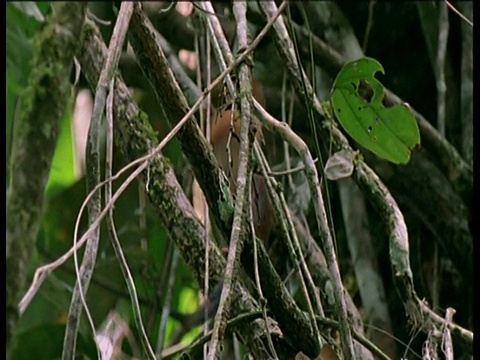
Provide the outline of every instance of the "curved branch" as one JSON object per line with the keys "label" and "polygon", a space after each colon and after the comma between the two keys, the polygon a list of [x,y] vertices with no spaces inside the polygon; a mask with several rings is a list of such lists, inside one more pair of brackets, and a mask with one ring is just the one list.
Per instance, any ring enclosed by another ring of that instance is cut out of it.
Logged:
{"label": "curved branch", "polygon": [[[473,187],[473,171],[472,167],[461,155],[450,142],[443,137],[439,133],[423,115],[411,107],[411,109],[417,121],[421,135],[422,141],[422,146],[427,149],[429,153],[434,154],[431,158],[453,184],[455,190],[460,194],[465,202],[469,203],[472,195]],[[315,64],[326,70],[331,77],[335,77],[347,61],[343,55],[305,27],[292,22],[291,26],[297,38],[299,46],[299,50],[301,54],[310,58],[310,51],[313,50]],[[385,87],[385,102],[386,106],[392,106],[398,104],[405,102],[392,91]],[[251,17],[259,25],[263,24],[258,17]],[[308,44],[312,41],[312,47]]]}
{"label": "curved branch", "polygon": [[[357,159],[354,174],[354,178],[383,216],[385,224],[389,233],[390,259],[395,281],[407,313],[419,326],[422,312],[418,305],[418,298],[414,289],[412,273],[409,262],[409,254],[408,233],[404,219],[396,202],[388,190],[375,173],[362,159]],[[286,62],[285,64],[296,89],[316,111],[320,116],[325,115],[308,79],[301,68],[297,63],[292,53],[293,45],[286,30],[275,26],[275,39],[277,43],[279,52]],[[332,125],[331,119],[326,118],[321,121],[321,131],[326,138],[332,137],[332,144],[336,150],[346,149],[352,151],[346,139],[340,131]],[[267,18],[270,17],[276,6],[272,3],[261,3],[262,7],[267,14]]]}
{"label": "curved branch", "polygon": [[[454,147],[420,114],[412,109],[418,123],[422,137],[422,148],[415,150],[411,161],[405,166],[393,166],[367,153],[364,157],[367,161],[381,177],[402,204],[407,204],[408,208],[420,218],[423,222],[436,236],[441,246],[445,249],[454,249],[449,252],[452,259],[461,258],[470,258],[473,244],[471,235],[468,228],[469,209],[472,187],[472,169],[461,157]],[[318,65],[324,67],[333,78],[347,60],[359,56],[360,48],[359,44],[353,44],[344,50],[347,56],[343,56],[329,45],[310,32],[305,28],[293,23],[292,27],[300,38],[300,47],[302,52],[309,52],[308,42],[311,37],[315,59]],[[386,95],[385,100],[386,106],[392,106],[403,101],[390,90],[385,89]],[[464,274],[471,274],[472,268],[472,262],[456,262],[458,267]],[[438,216],[438,209],[431,206],[432,203],[438,204],[442,211],[442,216]],[[429,156],[425,150],[435,155]],[[437,189],[433,192],[424,190]],[[353,51],[354,47],[358,48],[357,52]],[[325,6],[336,6],[333,3]],[[336,28],[344,28],[337,24]]]}
{"label": "curved branch", "polygon": [[[322,193],[316,190],[314,205],[316,212],[317,223],[319,232],[321,235],[323,248],[332,278],[336,306],[337,306],[340,319],[341,328],[342,348],[347,359],[354,359],[354,349],[350,326],[348,322],[348,316],[344,294],[345,290],[343,286],[336,254],[334,249],[333,240],[328,222],[323,200]],[[313,89],[304,72],[300,65],[297,61],[294,52],[294,46],[288,34],[283,17],[279,17],[274,27],[274,35],[280,54],[285,60],[285,64],[296,89],[301,95],[320,115],[324,115],[322,107],[318,99],[313,93]],[[260,4],[268,19],[277,11],[276,6],[274,2],[264,2]],[[314,175],[318,179],[316,167],[313,167]]]}

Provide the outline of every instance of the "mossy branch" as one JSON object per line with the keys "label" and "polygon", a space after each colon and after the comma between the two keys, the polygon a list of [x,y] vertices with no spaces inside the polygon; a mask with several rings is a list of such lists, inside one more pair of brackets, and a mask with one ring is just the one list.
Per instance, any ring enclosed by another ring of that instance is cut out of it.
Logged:
{"label": "mossy branch", "polygon": [[[151,162],[148,169],[144,171],[144,176],[148,184],[148,198],[155,208],[163,225],[169,233],[171,239],[175,241],[185,261],[191,270],[199,285],[203,284],[204,279],[205,229],[197,218],[191,205],[176,178],[172,168],[167,159],[158,154]],[[114,112],[116,120],[114,131],[116,145],[122,152],[127,159],[132,160],[149,153],[158,142],[157,138],[144,113],[140,111],[121,78],[117,76],[116,81],[114,104]],[[106,53],[106,48],[94,23],[89,23],[86,33],[86,40],[80,60],[84,73],[92,87],[96,86]],[[241,333],[242,338],[251,351],[261,354],[266,345],[266,339],[260,319],[245,326]],[[233,313],[238,314],[254,311],[258,306],[251,296],[236,282],[233,290],[237,294],[233,299]],[[210,271],[209,275],[213,287],[221,280],[225,265],[225,261],[217,246],[210,244]]]}
{"label": "mossy branch", "polygon": [[28,88],[24,95],[25,107],[21,114],[13,142],[11,161],[11,180],[7,198],[6,210],[7,214],[6,229],[7,249],[6,253],[7,269],[6,283],[7,295],[6,299],[7,315],[7,352],[12,351],[12,339],[18,319],[18,303],[23,290],[42,216],[45,190],[60,129],[60,123],[71,93],[70,74],[74,56],[81,44],[83,25],[86,7],[86,3],[63,3],[57,5],[36,39],[36,48]]}

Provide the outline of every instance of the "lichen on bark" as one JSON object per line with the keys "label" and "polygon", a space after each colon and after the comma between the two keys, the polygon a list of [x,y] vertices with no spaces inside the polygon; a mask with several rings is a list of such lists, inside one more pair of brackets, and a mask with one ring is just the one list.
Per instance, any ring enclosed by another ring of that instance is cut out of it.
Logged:
{"label": "lichen on bark", "polygon": [[24,104],[12,142],[11,165],[11,177],[7,197],[6,242],[7,246],[6,261],[7,265],[6,284],[7,294],[6,298],[7,318],[7,352],[11,353],[13,346],[12,340],[18,320],[18,304],[27,277],[28,265],[31,260],[35,242],[41,221],[45,189],[60,128],[60,122],[70,95],[71,85],[69,81],[74,56],[81,44],[83,23],[85,15],[86,3],[59,3],[54,5],[55,9],[48,18],[44,26],[35,39],[35,50],[28,87],[24,93],[22,100]]}

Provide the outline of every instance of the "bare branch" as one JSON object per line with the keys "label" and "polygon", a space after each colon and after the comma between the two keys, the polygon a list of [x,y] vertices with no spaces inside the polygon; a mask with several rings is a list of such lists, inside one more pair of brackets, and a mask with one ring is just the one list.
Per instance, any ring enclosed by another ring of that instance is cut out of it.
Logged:
{"label": "bare branch", "polygon": [[[270,307],[287,335],[297,340],[303,349],[314,356],[318,353],[318,349],[313,350],[315,341],[313,337],[306,340],[304,334],[313,332],[312,325],[305,322],[300,314],[291,317],[285,309],[291,308],[294,313],[298,313],[298,309],[279,278],[276,272],[271,270],[270,260],[266,261],[264,254],[260,254],[264,251],[263,246],[259,245],[259,253],[257,258],[260,260],[260,265],[264,268],[263,272],[262,283],[263,287],[274,288],[265,293],[269,302]],[[211,34],[216,56],[219,57],[218,61],[221,67],[225,67],[233,58],[231,51],[223,33],[212,16],[212,22],[208,27]],[[276,12],[269,20],[266,26],[252,43],[250,47],[252,47],[269,26],[274,26],[275,19],[280,15],[287,2],[284,2]],[[252,247],[250,233],[246,238],[246,250],[252,253],[256,248]],[[236,92],[232,82],[227,77],[227,84],[232,97],[236,98]],[[256,143],[254,143],[254,148],[257,160],[261,151]],[[305,328],[306,326],[308,330],[302,331],[303,336],[298,339],[299,328]],[[246,269],[254,279],[251,268],[246,265]],[[202,3],[211,13],[212,9],[208,5],[209,3]],[[276,198],[274,192],[270,190],[270,195]],[[314,328],[316,325],[313,319],[313,313],[311,313]],[[273,280],[267,280],[270,275]],[[274,295],[280,293],[282,296]],[[312,351],[307,347],[312,347]],[[299,317],[302,321],[298,321]],[[318,347],[317,343],[314,347]]]}
{"label": "bare branch", "polygon": [[[93,111],[88,134],[87,149],[87,189],[89,193],[100,181],[100,150],[102,122],[102,118],[105,108],[107,90],[117,68],[124,40],[125,39],[133,8],[132,4],[123,3],[121,7],[109,46],[106,62],[102,70],[96,91]],[[80,270],[78,266],[77,254],[74,250],[74,262],[77,275],[77,281],[73,291],[65,334],[62,359],[70,359],[75,357],[76,341],[83,306],[96,340],[95,327],[87,306],[85,298],[95,266],[100,234],[100,228],[96,225],[88,239]],[[89,224],[93,223],[99,215],[101,207],[101,194],[97,192],[88,204]]]}
{"label": "bare branch", "polygon": [[[332,275],[332,279],[336,302],[339,312],[341,327],[342,347],[344,352],[344,356],[348,359],[354,359],[354,351],[346,307],[344,292],[345,292],[342,282],[331,233],[328,222],[321,192],[317,191],[314,194],[314,205],[316,213],[317,224],[323,243],[323,249],[325,253],[329,269]],[[281,16],[274,26],[275,32],[275,39],[279,49],[287,64],[286,65],[297,91],[322,115],[324,114],[321,104],[313,92],[313,89],[301,66],[297,63],[295,55],[293,51],[293,44],[289,36],[282,17]],[[269,19],[276,11],[276,5],[272,2],[262,2],[260,5]],[[315,166],[313,172],[312,177],[316,178],[318,183],[318,177]],[[316,190],[320,187],[313,187]]]}
{"label": "bare branch", "polygon": [[[250,194],[250,189],[247,185],[247,181],[251,143],[252,139],[249,135],[250,131],[251,109],[251,70],[246,62],[239,64],[239,78],[240,88],[244,90],[240,92],[240,119],[241,123],[240,134],[240,147],[238,157],[238,172],[236,184],[237,188],[235,207],[231,236],[229,244],[227,263],[219,305],[214,320],[213,334],[207,359],[214,360],[217,358],[225,332],[227,317],[230,305],[231,297],[231,288],[238,266],[239,260],[243,247],[243,239],[240,235],[242,228],[246,226],[244,214],[249,205],[248,200],[248,194]],[[246,13],[246,3],[238,1],[233,3],[233,9],[237,25],[237,31],[239,46],[242,49],[248,49],[248,43]]]}

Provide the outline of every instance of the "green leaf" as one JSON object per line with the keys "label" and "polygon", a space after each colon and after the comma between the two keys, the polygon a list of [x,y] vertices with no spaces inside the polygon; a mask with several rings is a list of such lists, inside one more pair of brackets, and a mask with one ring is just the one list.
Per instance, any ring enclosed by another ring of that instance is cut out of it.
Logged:
{"label": "green leaf", "polygon": [[27,1],[23,2],[12,2],[12,5],[29,16],[33,17],[38,21],[43,23],[45,19],[41,11],[36,3],[32,1]]}
{"label": "green leaf", "polygon": [[[40,3],[30,2],[20,3],[22,2],[8,2],[6,9],[6,17],[7,21],[6,28],[6,53],[7,75],[8,80],[15,83],[17,92],[26,86],[31,69],[31,62],[33,55],[33,44],[32,39],[42,26],[42,20],[48,9],[43,6],[39,7]],[[42,7],[44,8],[42,14]]]}
{"label": "green leaf", "polygon": [[[187,288],[183,288],[181,291],[178,304],[178,310],[182,313],[190,314],[198,310],[198,298],[196,292],[192,289]],[[188,344],[192,342],[200,333],[200,329],[197,327],[190,330],[182,339],[181,343]]]}
{"label": "green leaf", "polygon": [[385,95],[383,85],[373,76],[379,71],[384,75],[384,70],[381,64],[374,59],[366,57],[346,64],[338,74],[333,86],[332,97],[332,103],[336,117],[346,132],[361,145],[379,156],[396,164],[406,164],[410,158],[411,151],[420,141],[420,135],[416,121],[407,104],[400,104],[387,108],[382,103]]}
{"label": "green leaf", "polygon": [[[28,360],[32,359],[41,360],[45,360],[60,359],[62,355],[62,347],[65,330],[65,326],[58,324],[54,325],[43,325],[18,334],[18,344],[15,348],[11,358],[17,360]],[[96,358],[96,352],[94,343],[92,338],[86,338],[80,333],[78,337],[76,355],[75,359],[92,359]]]}
{"label": "green leaf", "polygon": [[63,115],[61,131],[57,142],[55,152],[53,157],[52,164],[46,189],[46,193],[49,197],[53,196],[62,190],[71,186],[77,181],[79,177],[75,168],[75,159],[73,138],[72,134],[71,119],[72,115],[69,107]]}

